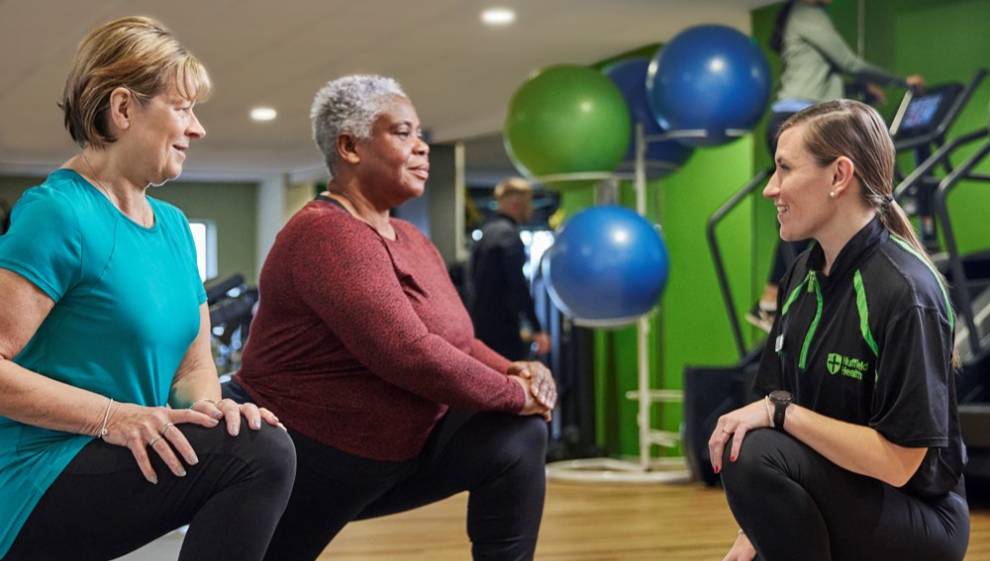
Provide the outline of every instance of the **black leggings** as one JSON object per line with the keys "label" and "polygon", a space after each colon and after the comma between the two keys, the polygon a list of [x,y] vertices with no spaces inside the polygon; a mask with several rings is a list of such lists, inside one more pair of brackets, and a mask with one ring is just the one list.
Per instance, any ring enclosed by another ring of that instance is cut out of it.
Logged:
{"label": "black leggings", "polygon": [[[316,559],[338,532],[350,521],[378,517],[414,509],[468,490],[467,532],[472,544],[473,559],[477,561],[527,561],[533,559],[544,504],[547,427],[542,417],[485,412],[480,413],[450,412],[434,429],[423,451],[415,458],[401,462],[384,462],[354,456],[322,444],[290,429],[298,455],[298,473],[288,506],[276,531],[266,557],[267,561],[310,561]],[[224,384],[224,397],[243,398],[243,389],[233,382]]]}
{"label": "black leggings", "polygon": [[102,561],[117,558],[185,524],[189,524],[178,561],[260,561],[290,493],[295,467],[295,454],[291,440],[283,430],[265,425],[258,432],[243,426],[238,437],[229,437],[223,423],[212,429],[186,424],[178,426],[200,458],[196,465],[186,466],[187,477],[176,477],[156,455],[150,454],[160,482],[151,485],[142,475],[129,449],[95,440],[83,448],[42,497],[15,540],[4,561]]}
{"label": "black leggings", "polygon": [[789,435],[768,428],[747,433],[737,462],[729,462],[727,444],[723,466],[722,479],[730,507],[737,521],[764,561],[957,561],[963,559],[969,539],[969,513],[961,480],[956,490],[943,497],[926,501],[872,478],[855,474],[839,467]]}

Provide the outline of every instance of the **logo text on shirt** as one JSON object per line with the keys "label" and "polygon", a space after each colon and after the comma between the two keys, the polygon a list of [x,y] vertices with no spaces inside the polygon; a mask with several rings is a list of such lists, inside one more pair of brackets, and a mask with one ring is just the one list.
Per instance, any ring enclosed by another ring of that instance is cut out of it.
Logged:
{"label": "logo text on shirt", "polygon": [[826,367],[828,372],[833,375],[838,374],[858,380],[862,380],[863,374],[868,371],[869,367],[868,363],[863,360],[851,357],[844,356],[838,353],[828,353],[826,361]]}

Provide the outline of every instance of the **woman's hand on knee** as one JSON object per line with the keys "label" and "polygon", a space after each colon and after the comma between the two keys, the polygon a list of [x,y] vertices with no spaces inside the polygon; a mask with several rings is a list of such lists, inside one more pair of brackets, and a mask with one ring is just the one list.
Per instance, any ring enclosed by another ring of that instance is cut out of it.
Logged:
{"label": "woman's hand on knee", "polygon": [[721,472],[725,446],[731,439],[730,461],[735,461],[739,455],[743,440],[747,432],[751,430],[770,426],[770,418],[765,400],[761,399],[743,407],[735,410],[720,417],[708,443],[711,462],[715,473]]}
{"label": "woman's hand on knee", "polygon": [[209,428],[217,427],[218,420],[200,412],[189,409],[172,409],[164,407],[147,407],[134,404],[119,404],[112,408],[107,424],[107,433],[102,439],[110,444],[126,447],[131,450],[141,472],[150,483],[158,483],[157,475],[151,464],[149,449],[156,453],[176,476],[182,477],[187,475],[182,461],[189,465],[198,464],[198,457],[183,433],[175,425],[190,423]]}
{"label": "woman's hand on knee", "polygon": [[723,559],[723,561],[752,561],[756,556],[756,551],[752,544],[744,533],[740,532],[730,550]]}
{"label": "woman's hand on knee", "polygon": [[529,389],[534,398],[547,409],[552,410],[556,407],[557,391],[554,378],[551,372],[543,363],[536,361],[518,361],[511,363],[507,371],[507,375],[520,377],[529,381]]}
{"label": "woman's hand on knee", "polygon": [[223,418],[226,422],[227,433],[233,436],[239,435],[242,416],[249,426],[252,430],[260,430],[262,421],[270,425],[285,429],[275,414],[269,410],[251,403],[244,403],[240,404],[231,399],[224,399],[217,401],[202,399],[194,402],[191,409],[205,414],[217,419]]}
{"label": "woman's hand on knee", "polygon": [[519,376],[510,375],[509,378],[518,383],[524,391],[525,401],[523,408],[516,413],[521,416],[536,415],[542,415],[547,422],[552,421],[552,409],[548,408],[535,397],[537,393],[533,388],[531,379]]}

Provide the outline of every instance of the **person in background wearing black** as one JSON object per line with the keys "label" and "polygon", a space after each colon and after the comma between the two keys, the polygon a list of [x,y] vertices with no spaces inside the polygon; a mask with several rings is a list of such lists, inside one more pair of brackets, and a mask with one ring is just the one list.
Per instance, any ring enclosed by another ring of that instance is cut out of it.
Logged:
{"label": "person in background wearing black", "polygon": [[530,339],[535,345],[537,354],[546,354],[550,349],[549,336],[540,329],[528,283],[523,273],[526,256],[525,249],[519,235],[519,225],[527,223],[533,215],[532,188],[528,182],[520,178],[507,178],[496,186],[497,215],[483,226],[481,238],[473,250],[470,269],[471,293],[470,311],[477,337],[495,351],[511,360],[522,360],[529,357],[530,342],[525,340],[522,334],[528,327],[531,334]]}

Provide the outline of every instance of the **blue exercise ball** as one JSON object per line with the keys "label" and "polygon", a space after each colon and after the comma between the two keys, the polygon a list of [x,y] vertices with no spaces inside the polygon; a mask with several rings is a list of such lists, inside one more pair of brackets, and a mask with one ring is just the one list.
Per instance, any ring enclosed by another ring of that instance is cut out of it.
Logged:
{"label": "blue exercise ball", "polygon": [[660,298],[668,278],[668,253],[658,229],[640,215],[624,207],[611,205],[588,208],[576,214],[566,222],[543,257],[542,266],[549,293],[556,306],[579,324],[596,327],[613,327],[627,324],[651,310]]}
{"label": "blue exercise ball", "polygon": [[719,25],[702,25],[685,29],[657,52],[650,64],[647,81],[648,100],[656,116],[675,130],[700,129],[709,133],[705,139],[680,139],[682,143],[696,146],[723,144],[734,139],[726,131],[730,129],[750,130],[755,126],[763,113],[769,99],[771,84],[769,65],[761,50],[752,39],[730,27]]}
{"label": "blue exercise ball", "polygon": [[[642,57],[623,60],[612,64],[602,70],[616,84],[629,106],[630,114],[633,124],[642,124],[645,135],[650,136],[662,134],[669,128],[658,120],[649,105],[647,98],[647,76],[650,60]],[[693,153],[693,149],[673,140],[649,143],[646,150],[647,172],[648,177],[660,177],[678,168],[686,162]],[[629,146],[624,156],[622,168],[630,170],[635,161],[635,126],[631,130]]]}

